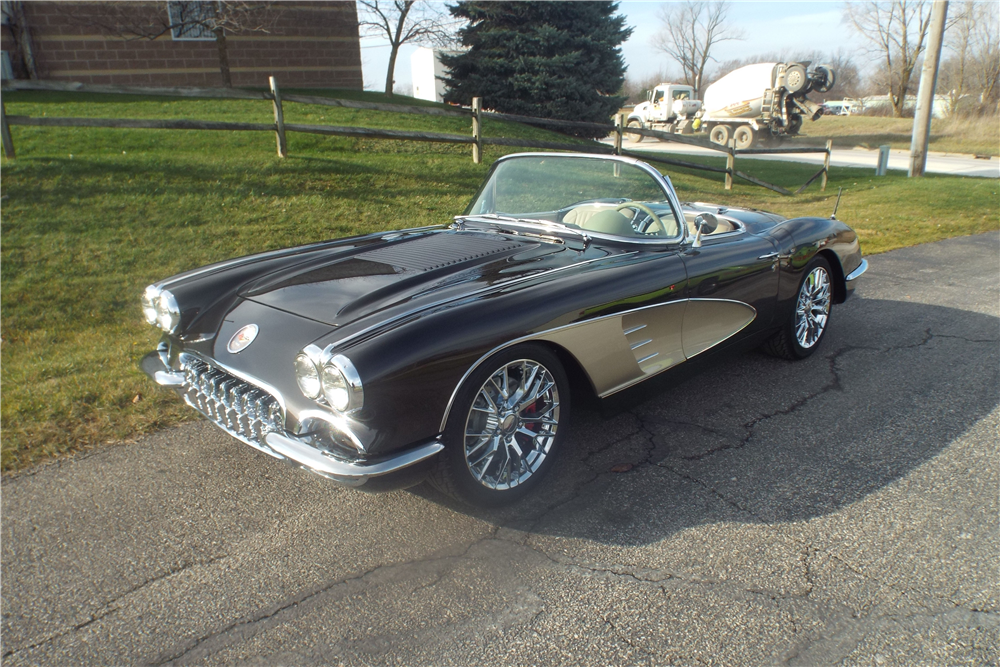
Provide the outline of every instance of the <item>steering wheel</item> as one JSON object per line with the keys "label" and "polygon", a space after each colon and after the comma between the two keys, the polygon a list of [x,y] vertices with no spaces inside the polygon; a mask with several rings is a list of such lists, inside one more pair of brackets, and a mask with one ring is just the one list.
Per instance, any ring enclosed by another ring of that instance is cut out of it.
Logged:
{"label": "steering wheel", "polygon": [[635,209],[648,215],[652,221],[658,225],[664,236],[668,236],[665,226],[656,213],[646,205],[638,202],[628,201],[618,205],[615,209],[617,211],[627,208]]}

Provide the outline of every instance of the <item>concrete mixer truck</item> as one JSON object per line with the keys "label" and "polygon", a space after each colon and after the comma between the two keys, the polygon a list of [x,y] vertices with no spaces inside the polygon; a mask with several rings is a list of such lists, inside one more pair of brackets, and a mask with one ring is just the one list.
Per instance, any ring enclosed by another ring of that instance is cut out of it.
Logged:
{"label": "concrete mixer truck", "polygon": [[[822,108],[805,97],[810,92],[825,93],[834,86],[835,72],[823,64],[810,69],[811,62],[797,63],[759,63],[736,69],[709,86],[704,93],[704,101],[694,100],[693,87],[680,84],[661,83],[649,94],[647,102],[637,105],[626,120],[627,127],[659,130],[677,134],[707,133],[712,142],[725,145],[733,138],[737,149],[749,148],[759,142],[777,141],[797,134],[805,116],[815,121],[822,113]],[[633,140],[641,140],[642,136],[633,134]]]}

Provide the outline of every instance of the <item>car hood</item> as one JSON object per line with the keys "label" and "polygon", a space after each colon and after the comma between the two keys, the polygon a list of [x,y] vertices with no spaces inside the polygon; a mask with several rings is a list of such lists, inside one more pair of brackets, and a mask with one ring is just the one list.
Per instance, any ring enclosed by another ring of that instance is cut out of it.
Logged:
{"label": "car hood", "polygon": [[315,252],[297,256],[280,267],[245,284],[238,293],[242,298],[333,326],[341,327],[383,312],[418,308],[431,305],[528,275],[569,265],[580,260],[582,254],[562,245],[488,232],[448,229],[417,235],[406,235],[355,248],[347,252]]}

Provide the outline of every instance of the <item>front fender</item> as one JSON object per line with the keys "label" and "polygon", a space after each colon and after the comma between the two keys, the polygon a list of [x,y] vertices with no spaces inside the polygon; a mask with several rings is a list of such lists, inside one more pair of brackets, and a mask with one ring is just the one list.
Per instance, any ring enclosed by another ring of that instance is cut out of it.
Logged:
{"label": "front fender", "polygon": [[841,303],[851,294],[844,277],[861,265],[860,244],[856,233],[844,223],[835,219],[812,217],[790,219],[778,224],[770,231],[770,235],[777,245],[782,258],[779,283],[778,306],[779,316],[787,315],[792,310],[804,270],[815,257],[821,254],[832,267],[834,286],[834,303]]}
{"label": "front fender", "polygon": [[[666,302],[683,297],[684,265],[679,259],[658,272],[645,270],[645,261],[621,254],[567,273],[557,280],[511,286],[437,309],[418,313],[373,336],[359,339],[338,350],[353,362],[364,383],[365,407],[356,417],[379,434],[368,450],[374,453],[386,453],[441,432],[441,421],[455,390],[468,370],[486,354],[515,340],[526,340],[553,329],[633,309],[635,294],[648,295],[648,303]],[[328,342],[336,344],[336,332]]]}

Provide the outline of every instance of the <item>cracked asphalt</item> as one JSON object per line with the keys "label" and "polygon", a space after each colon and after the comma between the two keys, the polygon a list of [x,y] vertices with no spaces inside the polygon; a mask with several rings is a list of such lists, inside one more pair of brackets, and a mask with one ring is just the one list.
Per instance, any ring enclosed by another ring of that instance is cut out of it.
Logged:
{"label": "cracked asphalt", "polygon": [[1000,660],[998,493],[1000,489],[1000,235],[992,233],[879,254],[852,300],[835,308],[827,337],[817,355],[796,364],[754,353],[731,353],[666,374],[599,406],[577,410],[571,436],[543,491],[504,511],[475,511],[456,506],[424,487],[385,495],[360,494],[275,462],[200,422],[42,466],[2,481],[2,659],[4,665],[71,664],[623,665],[628,664],[818,665],[998,664]]}

